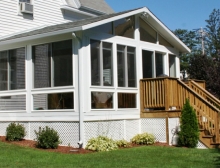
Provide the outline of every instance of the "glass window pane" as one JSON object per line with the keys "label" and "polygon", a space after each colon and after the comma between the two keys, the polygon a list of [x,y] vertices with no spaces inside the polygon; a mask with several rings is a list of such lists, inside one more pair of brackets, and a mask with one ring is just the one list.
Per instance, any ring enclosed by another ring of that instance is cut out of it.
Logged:
{"label": "glass window pane", "polygon": [[100,84],[100,42],[95,40],[91,40],[90,42],[91,48],[91,84],[94,85],[99,86]]}
{"label": "glass window pane", "polygon": [[64,41],[53,43],[52,44],[52,54],[54,65],[53,70],[54,68],[54,86],[68,86],[73,84],[73,80],[72,65],[72,40],[66,40],[68,41]]}
{"label": "glass window pane", "polygon": [[11,96],[4,96],[0,97],[0,111],[18,110],[26,110],[26,95],[13,95]]}
{"label": "glass window pane", "polygon": [[118,20],[114,22],[114,27],[115,35],[120,36],[131,38],[135,38],[134,37],[135,21],[134,16],[132,16],[130,17]]}
{"label": "glass window pane", "polygon": [[113,107],[113,93],[107,92],[92,92],[91,95],[91,100],[92,100],[91,104],[91,108],[94,109],[112,109]]}
{"label": "glass window pane", "polygon": [[50,45],[48,44],[42,44],[44,45],[33,46],[33,50],[32,48],[33,53],[34,69],[34,87],[37,88],[50,87],[51,85],[51,59],[50,55],[51,55],[50,49]]}
{"label": "glass window pane", "polygon": [[176,77],[176,72],[175,59],[175,55],[169,55],[169,76],[172,77]]}
{"label": "glass window pane", "polygon": [[11,50],[9,51],[9,55],[10,73],[10,88],[11,90],[18,89],[25,89],[25,48],[18,48],[20,49]]}
{"label": "glass window pane", "polygon": [[125,79],[125,46],[117,45],[117,69],[118,73],[117,71],[118,75],[118,86],[121,87],[125,87],[126,84]]}
{"label": "glass window pane", "polygon": [[157,32],[142,19],[140,17],[139,21],[140,25],[140,40],[143,41],[154,43],[158,42],[157,41]]}
{"label": "glass window pane", "polygon": [[7,58],[7,51],[2,51],[4,52],[0,52],[0,90],[8,90],[8,73]]}
{"label": "glass window pane", "polygon": [[112,27],[112,22],[108,23],[107,23],[100,26],[95,27],[91,29],[92,31],[103,32],[101,33],[113,34]]}
{"label": "glass window pane", "polygon": [[107,43],[103,42],[103,85],[106,86],[113,86],[113,74],[112,59],[112,45],[111,43]]}
{"label": "glass window pane", "polygon": [[169,47],[173,47],[172,48],[174,47],[166,40],[160,35],[159,36],[159,44],[162,45]]}
{"label": "glass window pane", "polygon": [[130,93],[118,93],[118,108],[136,108],[136,94]]}
{"label": "glass window pane", "polygon": [[131,47],[127,47],[127,62],[128,78],[128,87],[136,87],[136,61],[135,52],[135,48]]}
{"label": "glass window pane", "polygon": [[50,94],[39,94],[33,95],[34,101],[34,110],[48,110],[65,109],[74,109],[74,94],[72,93],[54,93]]}
{"label": "glass window pane", "polygon": [[155,57],[156,67],[156,77],[162,74],[163,74],[163,55],[160,53],[156,53],[156,59]]}
{"label": "glass window pane", "polygon": [[153,73],[152,68],[153,68],[152,63],[152,58],[153,52],[144,50],[142,50],[142,62],[143,74],[143,78],[151,78],[153,77]]}

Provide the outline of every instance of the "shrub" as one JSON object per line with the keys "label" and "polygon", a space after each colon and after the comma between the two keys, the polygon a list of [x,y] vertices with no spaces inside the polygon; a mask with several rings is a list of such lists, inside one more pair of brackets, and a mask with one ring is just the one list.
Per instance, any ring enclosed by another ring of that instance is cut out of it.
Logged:
{"label": "shrub", "polygon": [[35,129],[35,133],[37,137],[36,139],[37,141],[36,147],[45,149],[49,149],[51,148],[53,149],[57,148],[60,143],[59,136],[57,132],[53,128],[49,128],[47,125],[45,128],[41,129],[41,127],[39,127],[39,129],[38,133]]}
{"label": "shrub", "polygon": [[18,124],[14,123],[10,123],[6,129],[6,140],[9,141],[19,141],[23,139],[25,135],[26,135],[24,126],[22,124],[16,123]]}
{"label": "shrub", "polygon": [[147,133],[141,133],[143,134],[138,134],[131,139],[131,142],[135,144],[142,145],[150,145],[155,143],[155,139],[154,135]]}
{"label": "shrub", "polygon": [[85,149],[91,150],[94,151],[99,151],[97,152],[104,151],[109,151],[118,149],[118,147],[115,141],[112,139],[105,136],[99,136],[96,138],[91,138],[88,142]]}
{"label": "shrub", "polygon": [[125,147],[123,148],[131,147],[131,144],[125,140],[119,140],[115,141],[118,147]]}
{"label": "shrub", "polygon": [[196,117],[196,113],[195,111],[190,104],[188,99],[186,99],[186,103],[185,103],[181,112],[181,116],[180,120],[181,122],[179,136],[178,142],[178,146],[183,146],[192,148],[196,147],[199,139],[199,129],[198,122]]}

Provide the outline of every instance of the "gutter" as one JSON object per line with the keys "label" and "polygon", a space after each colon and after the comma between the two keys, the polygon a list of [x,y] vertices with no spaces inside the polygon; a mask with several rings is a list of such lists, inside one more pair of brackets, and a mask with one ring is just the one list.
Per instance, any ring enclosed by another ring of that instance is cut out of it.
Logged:
{"label": "gutter", "polygon": [[31,40],[34,40],[47,37],[56,35],[68,33],[76,31],[78,31],[82,30],[82,29],[81,25],[80,27],[78,27],[67,29],[59,30],[51,32],[44,33],[42,34],[38,34],[30,36],[28,36],[17,38],[10,40],[6,40],[8,39],[1,41],[0,39],[0,45],[5,45],[14,43],[18,43]]}
{"label": "gutter", "polygon": [[80,67],[80,58],[82,46],[82,40],[81,38],[77,36],[75,32],[73,32],[72,35],[74,39],[76,39],[79,45],[78,52],[78,80],[78,102],[79,118],[79,143],[78,141],[79,148],[82,148],[84,144],[82,143],[84,143],[84,139],[83,134],[84,136],[84,119],[83,110],[81,108],[81,98],[80,94],[82,93],[81,91],[82,89],[80,83],[81,83],[80,80],[80,72],[81,74]]}

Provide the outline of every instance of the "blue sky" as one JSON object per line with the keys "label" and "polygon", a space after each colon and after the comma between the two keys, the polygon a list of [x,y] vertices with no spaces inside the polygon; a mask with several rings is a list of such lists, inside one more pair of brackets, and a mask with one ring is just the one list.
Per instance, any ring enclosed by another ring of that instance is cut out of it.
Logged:
{"label": "blue sky", "polygon": [[202,27],[204,28],[206,24],[205,19],[206,21],[209,17],[214,8],[219,9],[220,7],[220,0],[105,0],[113,9],[116,12],[118,12],[146,6],[147,7],[166,25],[169,29],[174,30],[178,28],[192,30],[192,29],[196,29]]}

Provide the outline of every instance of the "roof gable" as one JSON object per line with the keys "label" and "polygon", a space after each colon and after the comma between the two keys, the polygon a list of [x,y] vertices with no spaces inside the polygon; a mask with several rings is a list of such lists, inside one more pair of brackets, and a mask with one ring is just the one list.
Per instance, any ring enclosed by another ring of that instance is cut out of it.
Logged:
{"label": "roof gable", "polygon": [[147,23],[148,23],[153,27],[170,43],[181,52],[190,52],[190,49],[180,40],[158,19],[154,15],[154,14],[145,7],[141,8],[122,12],[110,14],[103,15],[95,17],[77,21],[61,24],[50,26],[36,30],[31,31],[11,36],[11,37],[0,39],[0,45],[3,44],[9,44],[13,42],[18,42],[26,40],[30,40],[44,37],[48,37],[54,35],[69,33],[82,30],[86,30],[107,23],[124,18],[134,15],[147,15],[147,17],[144,16]]}

